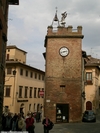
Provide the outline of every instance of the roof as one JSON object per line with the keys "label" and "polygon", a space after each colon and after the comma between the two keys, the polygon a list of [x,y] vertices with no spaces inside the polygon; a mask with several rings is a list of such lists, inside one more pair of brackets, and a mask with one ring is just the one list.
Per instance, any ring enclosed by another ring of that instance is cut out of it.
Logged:
{"label": "roof", "polygon": [[33,67],[26,64],[20,63],[22,62],[14,61],[6,61],[6,66],[14,66],[12,67],[16,66],[20,66],[25,68],[25,66],[28,70],[29,69],[42,73],[46,73],[45,72],[39,69]]}
{"label": "roof", "polygon": [[92,66],[99,67],[100,69],[100,59],[94,58],[90,55],[89,54],[85,60],[86,62],[85,66],[89,66],[87,67]]}
{"label": "roof", "polygon": [[5,47],[7,48],[5,49],[17,49],[25,53],[27,53],[27,52],[21,49],[20,49],[15,45],[9,45]]}

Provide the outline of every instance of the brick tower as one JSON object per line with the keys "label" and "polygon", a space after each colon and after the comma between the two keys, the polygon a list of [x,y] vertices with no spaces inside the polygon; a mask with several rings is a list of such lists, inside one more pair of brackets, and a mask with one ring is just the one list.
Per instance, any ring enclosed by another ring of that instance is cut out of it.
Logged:
{"label": "brick tower", "polygon": [[[45,43],[44,45],[46,49],[45,58],[46,62],[45,65],[45,91],[44,110],[44,116],[48,116],[54,123],[61,122],[74,122],[79,121],[81,120],[82,112],[82,95],[81,97],[82,89],[82,38],[84,37],[82,34],[82,27],[78,26],[76,31],[73,32],[73,27],[71,26],[65,27],[64,25],[60,26],[58,23],[57,31],[53,31],[53,26],[49,26],[48,29],[47,34],[45,38]],[[58,21],[59,22],[57,18],[57,14],[56,13],[54,21]]]}

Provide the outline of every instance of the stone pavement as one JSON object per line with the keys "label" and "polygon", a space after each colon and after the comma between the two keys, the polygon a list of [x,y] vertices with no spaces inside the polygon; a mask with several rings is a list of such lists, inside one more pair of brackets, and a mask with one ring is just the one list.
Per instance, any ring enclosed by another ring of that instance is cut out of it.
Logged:
{"label": "stone pavement", "polygon": [[[48,132],[51,133],[75,133],[72,131],[70,131],[70,128],[71,126],[73,131],[75,129],[73,128],[80,127],[81,129],[81,125],[83,130],[85,126],[86,127],[89,125],[86,123],[81,122],[79,123],[64,123],[60,124],[62,123],[58,124],[54,124],[54,125],[53,129]],[[43,130],[43,126],[41,122],[37,123],[35,123],[35,133],[44,133]],[[97,115],[97,118],[96,123],[90,123],[95,126],[94,127],[98,126],[100,123],[100,115]],[[79,133],[78,131],[77,133]]]}
{"label": "stone pavement", "polygon": [[[63,127],[67,127],[67,126],[66,122],[65,124],[54,124],[54,125],[53,129],[48,132],[51,133],[69,133],[65,131],[67,131],[67,129]],[[44,133],[43,130],[43,126],[41,122],[33,124],[35,125],[35,133]]]}
{"label": "stone pavement", "polygon": [[[51,133],[80,133],[78,132],[74,132],[70,130],[75,130],[76,126],[78,128],[82,128],[80,127],[85,128],[83,127],[89,126],[86,122],[86,124],[81,122],[81,123],[76,124],[78,123],[69,123],[55,124],[54,125],[53,129],[48,132]],[[43,126],[41,122],[37,123],[36,122],[34,123],[35,127],[35,133],[44,133],[43,130]],[[98,126],[99,123],[100,125],[100,115],[97,115],[97,118],[96,123],[92,123],[93,126],[94,124],[94,127]],[[25,132],[25,127],[24,130]]]}

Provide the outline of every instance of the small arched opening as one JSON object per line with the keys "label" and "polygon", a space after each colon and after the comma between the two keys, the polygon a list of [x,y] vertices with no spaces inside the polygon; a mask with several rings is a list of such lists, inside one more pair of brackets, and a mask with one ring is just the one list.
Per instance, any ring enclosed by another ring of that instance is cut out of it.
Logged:
{"label": "small arched opening", "polygon": [[89,101],[87,101],[86,104],[86,110],[92,110],[92,103]]}

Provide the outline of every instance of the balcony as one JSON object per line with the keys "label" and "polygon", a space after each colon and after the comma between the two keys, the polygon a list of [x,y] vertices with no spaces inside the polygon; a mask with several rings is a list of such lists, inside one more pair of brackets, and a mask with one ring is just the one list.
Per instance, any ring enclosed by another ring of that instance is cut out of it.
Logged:
{"label": "balcony", "polygon": [[9,0],[9,5],[19,5],[19,0]]}

